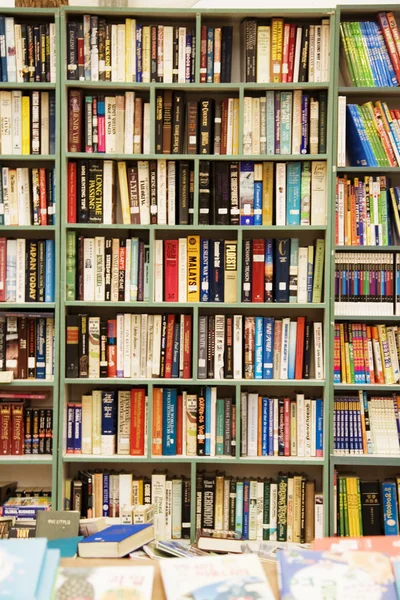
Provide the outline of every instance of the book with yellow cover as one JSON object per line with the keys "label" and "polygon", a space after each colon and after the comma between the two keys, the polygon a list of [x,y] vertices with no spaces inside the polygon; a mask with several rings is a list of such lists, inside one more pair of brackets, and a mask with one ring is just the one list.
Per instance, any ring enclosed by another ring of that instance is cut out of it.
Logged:
{"label": "book with yellow cover", "polygon": [[187,298],[188,302],[200,302],[200,236],[189,236],[187,239],[187,248],[188,282],[188,293]]}

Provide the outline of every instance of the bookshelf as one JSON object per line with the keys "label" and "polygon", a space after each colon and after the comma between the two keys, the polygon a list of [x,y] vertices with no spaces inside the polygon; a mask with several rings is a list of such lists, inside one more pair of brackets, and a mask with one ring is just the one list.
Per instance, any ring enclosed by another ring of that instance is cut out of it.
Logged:
{"label": "bookshelf", "polygon": [[[220,10],[178,10],[110,9],[96,8],[95,14],[90,8],[66,7],[61,9],[60,64],[61,129],[64,133],[60,147],[62,217],[61,221],[60,330],[60,409],[59,432],[65,431],[66,402],[80,400],[81,395],[95,389],[121,389],[144,386],[148,399],[147,449],[144,456],[104,456],[67,454],[62,434],[59,443],[58,507],[62,508],[65,480],[82,468],[98,468],[102,463],[114,469],[131,467],[136,474],[148,475],[156,467],[168,468],[169,473],[183,473],[191,478],[191,538],[195,534],[196,476],[201,469],[222,470],[233,476],[276,476],[279,471],[303,470],[317,481],[317,490],[324,493],[325,532],[328,532],[329,458],[329,401],[332,383],[330,364],[330,294],[332,230],[328,219],[328,225],[240,226],[199,225],[199,175],[200,161],[263,161],[281,162],[322,160],[327,162],[328,191],[332,188],[333,153],[314,155],[282,155],[254,156],[243,153],[241,134],[238,155],[193,155],[181,154],[161,155],[155,153],[155,103],[157,90],[183,90],[192,99],[230,95],[239,98],[239,131],[243,131],[243,105],[245,95],[256,96],[269,90],[328,91],[327,140],[329,146],[333,139],[333,73],[336,38],[334,12],[321,10],[235,10],[228,15]],[[221,393],[236,398],[236,414],[240,415],[241,391],[267,393],[271,389],[275,395],[293,395],[299,390],[324,399],[324,454],[323,458],[273,457],[246,458],[240,456],[240,418],[236,419],[236,456],[208,457],[151,457],[152,395],[154,387],[168,387],[172,386],[195,394],[203,386],[216,386]],[[100,379],[67,378],[65,368],[66,316],[84,313],[110,318],[118,312],[156,314],[163,312],[178,314],[183,311],[192,316],[193,330],[192,379]],[[188,160],[194,164],[194,216],[192,225],[110,225],[67,222],[67,161],[85,158],[123,160]],[[222,380],[197,378],[197,351],[199,315],[220,314],[260,315],[281,318],[303,316],[323,322],[324,336],[325,378],[321,380]],[[146,24],[156,23],[187,25],[196,31],[195,82],[183,84],[70,81],[66,79],[67,26],[69,21],[81,19],[84,14],[92,14],[122,23],[125,18],[135,18]],[[330,20],[330,81],[326,83],[302,83],[274,84],[246,83],[240,80],[240,41],[241,21],[246,18],[268,19],[278,15],[292,23],[320,22],[324,17]],[[150,249],[150,300],[146,302],[89,302],[66,299],[67,235],[70,230],[80,234],[113,236],[136,235],[144,239]],[[190,233],[211,238],[235,239],[238,245],[237,303],[153,303],[153,261],[156,240],[174,239]],[[303,245],[324,237],[324,286],[322,302],[316,304],[270,303],[249,304],[240,302],[243,241],[257,237],[274,238],[298,237]],[[94,93],[135,91],[150,101],[150,155],[137,155],[67,152],[67,137],[68,93],[72,88]],[[210,26],[232,25],[233,31],[232,83],[200,83],[200,33],[202,24]]]}
{"label": "bookshelf", "polygon": [[[20,393],[46,393],[46,400],[31,400],[29,404],[35,408],[53,408],[53,439],[52,454],[19,455],[1,455],[0,460],[0,479],[5,480],[17,480],[20,487],[51,487],[53,502],[57,501],[58,452],[59,358],[60,304],[57,286],[60,277],[59,268],[59,250],[61,246],[59,221],[60,207],[59,184],[59,136],[56,134],[55,152],[51,154],[0,155],[0,162],[2,167],[18,168],[18,167],[54,169],[54,185],[57,190],[54,200],[57,206],[55,225],[0,225],[0,236],[6,238],[23,238],[27,240],[54,240],[56,252],[54,260],[56,288],[54,302],[0,302],[0,311],[10,314],[54,313],[54,371],[53,380],[43,379],[15,379],[10,383],[6,383],[1,386],[3,392]],[[37,9],[33,11],[26,8],[1,8],[1,16],[14,17],[16,23],[35,25],[42,23],[54,23],[57,43],[59,43],[59,29],[60,15],[58,10],[46,9]],[[42,82],[38,83],[26,82],[0,82],[0,92],[18,90],[22,92],[43,91],[55,93],[55,128],[58,133],[60,126],[60,88],[57,82]]]}

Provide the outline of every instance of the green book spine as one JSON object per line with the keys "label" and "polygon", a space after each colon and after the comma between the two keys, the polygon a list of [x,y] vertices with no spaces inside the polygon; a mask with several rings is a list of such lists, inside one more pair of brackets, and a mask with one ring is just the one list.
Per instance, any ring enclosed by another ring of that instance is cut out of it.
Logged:
{"label": "green book spine", "polygon": [[374,81],[372,73],[368,54],[366,46],[364,37],[361,30],[360,23],[356,21],[353,26],[356,37],[356,42],[359,52],[359,56],[361,63],[361,70],[363,77],[363,85],[370,87],[374,87]]}
{"label": "green book spine", "polygon": [[263,540],[269,540],[270,536],[270,532],[269,528],[270,524],[270,481],[265,479],[264,483],[263,504]]}
{"label": "green book spine", "polygon": [[345,496],[344,487],[344,482],[342,477],[338,477],[339,503],[339,533],[340,537],[345,537],[345,526],[344,505],[344,494]]}
{"label": "green book spine", "polygon": [[301,208],[300,221],[301,225],[310,225],[310,207],[311,203],[310,199],[311,193],[311,161],[305,161],[302,163],[301,182]]}
{"label": "green book spine", "polygon": [[360,70],[360,63],[353,33],[351,23],[344,22],[343,27],[346,36],[347,44],[351,58],[351,63],[353,67],[354,77],[356,86],[362,86],[362,76]]}
{"label": "green book spine", "polygon": [[76,300],[76,231],[67,231],[67,249],[66,272],[66,299],[72,301]]}
{"label": "green book spine", "polygon": [[360,484],[360,480],[358,476],[356,480],[357,488],[357,503],[358,513],[360,532],[360,536],[363,536],[363,529],[362,512],[361,493]]}
{"label": "green book spine", "polygon": [[277,480],[278,492],[278,502],[277,525],[277,540],[285,542],[287,537],[287,498],[288,476],[284,474],[280,473]]}
{"label": "green book spine", "polygon": [[314,262],[313,292],[312,293],[312,303],[321,303],[322,299],[322,289],[323,279],[324,263],[325,239],[318,239],[316,242],[316,246]]}
{"label": "green book spine", "polygon": [[380,216],[379,222],[382,227],[382,245],[387,246],[388,244],[388,215],[387,194],[388,194],[387,190],[381,190],[380,192],[378,204],[379,206],[379,218]]}
{"label": "green book spine", "polygon": [[221,456],[219,455],[224,455],[224,403],[225,403],[224,399],[217,399],[216,406],[216,455]]}
{"label": "green book spine", "polygon": [[291,142],[292,134],[291,130],[292,116],[292,106],[293,96],[291,92],[281,92],[281,113],[280,150],[281,154],[291,154]]}
{"label": "green book spine", "polygon": [[350,42],[349,37],[347,33],[345,33],[347,23],[340,23],[340,28],[342,44],[348,68],[353,85],[355,86],[357,85],[356,81],[355,72],[350,49]]}
{"label": "green book spine", "polygon": [[372,146],[376,158],[378,162],[379,166],[390,166],[387,156],[383,147],[382,141],[377,131],[373,114],[373,106],[372,102],[369,102],[359,107],[359,111],[369,140]]}

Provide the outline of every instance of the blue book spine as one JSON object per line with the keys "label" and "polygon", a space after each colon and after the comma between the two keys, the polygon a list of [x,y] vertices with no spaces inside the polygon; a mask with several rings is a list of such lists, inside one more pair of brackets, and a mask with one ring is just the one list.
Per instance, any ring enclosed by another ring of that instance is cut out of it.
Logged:
{"label": "blue book spine", "polygon": [[54,225],[56,225],[56,184],[55,173],[55,169],[53,169],[52,174],[52,210],[53,208],[52,223]]}
{"label": "blue book spine", "polygon": [[290,239],[280,239],[282,240],[277,240],[275,250],[276,250],[276,254],[274,274],[275,278],[275,302],[289,302],[289,275],[290,253]]}
{"label": "blue book spine", "polygon": [[245,540],[249,539],[249,513],[250,491],[250,481],[246,480],[248,481],[244,481],[243,488],[243,536]]}
{"label": "blue book spine", "polygon": [[117,418],[117,410],[116,395],[115,391],[102,391],[102,409],[101,432],[101,436],[116,436]]}
{"label": "blue book spine", "polygon": [[206,386],[205,399],[205,455],[210,457],[211,453],[211,388]]}
{"label": "blue book spine", "polygon": [[79,404],[75,404],[74,409],[74,453],[81,453],[82,447],[82,406]]}
{"label": "blue book spine", "polygon": [[399,522],[396,492],[396,482],[383,481],[382,486],[383,517],[384,527],[384,535],[399,535]]}
{"label": "blue book spine", "polygon": [[254,373],[255,379],[262,379],[263,373],[263,317],[255,317],[255,368]]}
{"label": "blue book spine", "polygon": [[316,402],[316,457],[323,457],[323,403],[322,399],[317,399]]}
{"label": "blue book spine", "polygon": [[137,24],[136,27],[136,82],[142,82],[142,25]]}
{"label": "blue book spine", "polygon": [[275,134],[274,130],[275,114],[275,108],[274,91],[266,91],[266,136],[267,140],[266,147],[266,155],[273,155],[275,152]]}
{"label": "blue book spine", "polygon": [[37,318],[36,321],[36,379],[45,379],[46,363],[46,318]]}
{"label": "blue book spine", "polygon": [[7,71],[7,49],[5,35],[5,17],[0,17],[0,52],[1,74],[1,82],[8,82]]}
{"label": "blue book spine", "polygon": [[308,94],[302,93],[302,114],[301,133],[301,137],[300,154],[309,154],[309,98]]}
{"label": "blue book spine", "polygon": [[210,245],[212,242],[211,240],[201,238],[201,258],[200,265],[201,275],[201,279],[200,302],[210,302]]}
{"label": "blue book spine", "polygon": [[49,150],[50,154],[55,154],[56,145],[55,141],[56,133],[56,115],[55,96],[52,92],[49,97]]}
{"label": "blue book spine", "polygon": [[264,397],[262,399],[262,456],[268,456],[268,440],[269,434],[268,436],[269,420],[269,399]]}
{"label": "blue book spine", "polygon": [[378,24],[374,22],[371,22],[371,26],[375,33],[376,38],[377,42],[377,48],[382,59],[382,64],[386,68],[388,75],[390,81],[392,86],[398,86],[398,81],[383,37],[380,33],[380,30]]}
{"label": "blue book spine", "polygon": [[55,240],[46,240],[45,247],[45,302],[55,302]]}
{"label": "blue book spine", "polygon": [[139,238],[131,238],[131,281],[130,285],[131,285],[130,297],[131,301],[137,301],[138,293],[138,271],[139,249]]}
{"label": "blue book spine", "polygon": [[347,107],[346,127],[348,144],[347,145],[349,157],[352,166],[379,166],[377,161],[369,140],[367,136],[363,121],[360,114],[358,106],[350,103]]}
{"label": "blue book spine", "polygon": [[379,80],[379,75],[376,66],[372,47],[371,40],[368,29],[367,23],[361,21],[359,24],[363,40],[363,44],[367,51],[367,57],[368,61],[371,71],[375,86],[382,85]]}
{"label": "blue book spine", "polygon": [[264,317],[264,341],[263,364],[263,379],[273,379],[273,359],[274,337],[274,317]]}
{"label": "blue book spine", "polygon": [[173,351],[172,370],[171,374],[172,378],[179,378],[179,374],[180,352],[180,321],[177,319],[174,325]]}
{"label": "blue book spine", "polygon": [[236,484],[236,493],[235,516],[235,531],[241,535],[242,535],[243,531],[243,482],[239,480]]}
{"label": "blue book spine", "polygon": [[274,95],[274,134],[275,140],[274,148],[275,154],[281,154],[281,97],[280,92],[276,91]]}
{"label": "blue book spine", "polygon": [[[348,408],[345,408],[343,412],[344,426],[344,446],[346,454],[353,453],[354,448],[353,443],[352,433],[350,430],[350,412]],[[348,402],[344,404],[348,406]]]}
{"label": "blue book spine", "polygon": [[206,79],[207,83],[213,83],[214,67],[214,28],[211,27],[207,29],[207,75]]}
{"label": "blue book spine", "polygon": [[211,280],[211,296],[210,300],[213,302],[224,302],[224,271],[223,267],[224,263],[224,250],[223,241],[219,240],[216,240],[210,243],[213,245],[213,267],[212,271],[213,277]]}
{"label": "blue book spine", "polygon": [[254,225],[261,226],[262,224],[262,181],[255,181],[254,184]]}
{"label": "blue book spine", "polygon": [[103,517],[109,517],[110,515],[109,506],[110,508],[110,499],[109,478],[109,474],[107,473],[103,473],[103,506],[102,504],[103,512]]}
{"label": "blue book spine", "polygon": [[287,165],[287,206],[286,221],[288,225],[300,225],[300,216],[301,196],[300,192],[301,186],[301,162],[289,162]]}
{"label": "blue book spine", "polygon": [[377,31],[374,26],[377,24],[370,22],[366,22],[362,24],[367,32],[369,37],[371,50],[376,73],[378,80],[377,86],[393,86],[390,75],[383,56],[380,50],[380,41],[377,34]]}
{"label": "blue book spine", "polygon": [[177,422],[176,424],[177,404],[177,389],[164,388],[163,393],[163,432],[162,447],[163,455],[172,456],[176,454],[176,430]]}
{"label": "blue book spine", "polygon": [[273,457],[274,453],[274,420],[273,416],[274,414],[273,399],[269,399],[269,407],[268,436],[268,455]]}
{"label": "blue book spine", "polygon": [[185,82],[190,84],[191,80],[191,61],[192,55],[191,57],[192,49],[192,37],[191,33],[187,33],[186,36],[186,42],[185,63]]}
{"label": "blue book spine", "polygon": [[66,445],[66,453],[74,453],[75,449],[74,438],[74,428],[75,410],[75,406],[72,404],[67,404],[67,422]]}

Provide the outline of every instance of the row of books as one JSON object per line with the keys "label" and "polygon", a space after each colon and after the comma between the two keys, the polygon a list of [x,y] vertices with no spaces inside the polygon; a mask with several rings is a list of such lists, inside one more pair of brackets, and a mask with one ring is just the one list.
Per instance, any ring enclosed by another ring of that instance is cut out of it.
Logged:
{"label": "row of books", "polygon": [[[31,522],[36,520],[37,511],[50,511],[52,507],[51,490],[43,489],[42,495],[17,497],[9,497],[1,508],[2,516],[15,519],[15,523],[17,528],[22,530],[19,536],[17,533],[15,537],[30,537],[29,533],[32,529]],[[27,489],[27,493],[36,488],[32,488],[31,490]],[[36,493],[40,494],[38,487]]]}
{"label": "row of books", "polygon": [[69,80],[92,81],[131,82],[189,83],[195,81],[195,57],[196,39],[195,30],[185,26],[157,24],[142,24],[136,19],[126,18],[124,22],[114,23],[94,15],[83,15],[81,21],[68,21],[67,26],[67,76]]}
{"label": "row of books", "polygon": [[208,27],[202,24],[201,29],[200,56],[200,83],[231,83],[232,59],[232,51],[233,29],[231,26],[215,27]]}
{"label": "row of books", "polygon": [[24,402],[18,401],[9,402],[3,401],[0,404],[0,428],[1,432],[0,445],[0,455],[33,455],[52,454],[53,438],[53,409],[49,408],[44,409],[34,408],[24,406]]}
{"label": "row of books", "polygon": [[336,179],[336,202],[335,207],[336,229],[336,245],[343,246],[389,246],[397,243],[400,233],[400,218],[399,214],[400,198],[400,187],[390,187],[388,178],[384,176],[375,177],[366,176],[362,179],[357,177],[353,180],[345,175]]}
{"label": "row of books", "polygon": [[334,383],[377,384],[396,384],[400,378],[399,366],[400,346],[400,334],[397,325],[392,326],[381,324],[351,323],[335,323],[334,339]]}
{"label": "row of books", "polygon": [[34,25],[22,23],[16,23],[13,16],[0,16],[0,81],[5,82],[56,82],[56,27],[54,22],[48,22]]}
{"label": "row of books", "polygon": [[198,473],[196,484],[196,530],[203,529],[232,530],[242,535],[244,539],[253,540],[290,541],[300,543],[311,543],[315,537],[322,537],[323,511],[323,503],[322,494],[315,493],[315,481],[307,480],[305,475],[284,473],[280,472],[276,479],[257,479],[231,477],[220,472],[212,473]]}
{"label": "row of books", "polygon": [[324,380],[323,338],[322,323],[316,322],[312,324],[303,317],[293,320],[289,318],[277,319],[259,316],[217,315],[199,315],[198,320],[198,379],[229,379],[264,380],[273,379],[281,380],[310,379]]}
{"label": "row of books", "polygon": [[264,97],[244,97],[243,130],[243,154],[255,155],[294,154],[324,154],[327,150],[327,95],[325,91],[311,94],[297,90],[293,92],[277,91],[267,91]]}
{"label": "row of books", "polygon": [[68,195],[67,218],[69,223],[98,223],[111,224],[115,223],[132,224],[192,224],[194,213],[194,166],[192,162],[167,160],[135,161],[131,163],[111,161],[110,160],[68,161]]}
{"label": "row of books", "polygon": [[400,81],[400,36],[395,17],[393,12],[382,12],[377,15],[376,21],[344,21],[340,23],[340,29],[342,46],[341,48],[343,57],[342,66],[348,68],[342,69],[346,84],[358,87],[390,87],[397,86]]}
{"label": "row of books", "polygon": [[399,404],[400,398],[394,394],[390,396],[374,396],[368,397],[366,391],[359,390],[359,397],[335,397],[334,401],[333,446],[333,455],[400,455]]}
{"label": "row of books", "polygon": [[55,344],[54,315],[50,313],[2,313],[0,315],[0,371],[12,371],[14,378],[28,380],[35,380],[35,379],[52,381],[54,377],[54,362]]}
{"label": "row of books", "polygon": [[335,511],[337,516],[336,523],[336,534],[341,537],[352,537],[384,535],[399,535],[399,502],[398,498],[400,481],[398,477],[381,481],[364,480],[354,474],[343,474],[334,472],[334,489]]}
{"label": "row of books", "polygon": [[330,26],[329,19],[322,19],[320,24],[310,24],[298,25],[286,23],[283,18],[272,18],[269,24],[255,19],[246,19],[243,24],[243,32],[242,41],[243,45],[242,80],[247,82],[268,83],[315,82],[329,82],[330,42]]}
{"label": "row of books", "polygon": [[394,275],[394,258],[392,253],[356,253],[336,252],[335,259],[335,315],[394,315],[394,292],[396,279]]}
{"label": "row of books", "polygon": [[192,315],[158,314],[127,314],[117,314],[115,319],[108,319],[85,315],[66,315],[66,374],[68,378],[131,378],[135,379],[168,378],[191,378],[192,344]]}
{"label": "row of books", "polygon": [[114,302],[128,302],[149,301],[149,271],[150,265],[149,246],[138,238],[123,239],[99,236],[94,238],[77,236],[75,231],[67,231],[66,300],[75,300],[97,302],[109,301]]}
{"label": "row of books", "polygon": [[240,453],[242,457],[273,456],[288,457],[292,456],[307,457],[323,457],[323,399],[312,399],[306,398],[299,392],[293,400],[288,397],[282,398],[274,398],[264,397],[256,393],[242,392],[241,397],[241,449]]}
{"label": "row of books", "polygon": [[55,121],[56,117],[55,92],[41,91],[24,92],[17,90],[13,91],[0,91],[0,155],[44,155],[55,154]]}
{"label": "row of books", "polygon": [[117,95],[83,95],[82,90],[69,90],[68,133],[68,152],[97,152],[111,154],[119,153],[132,154],[150,154],[150,103],[146,102],[133,92]]}
{"label": "row of books", "polygon": [[34,240],[21,238],[13,239],[0,237],[0,302],[20,303],[27,302],[55,302],[55,240]]}
{"label": "row of books", "polygon": [[0,225],[54,225],[56,216],[56,202],[54,169],[18,167],[16,168],[0,167]]}

